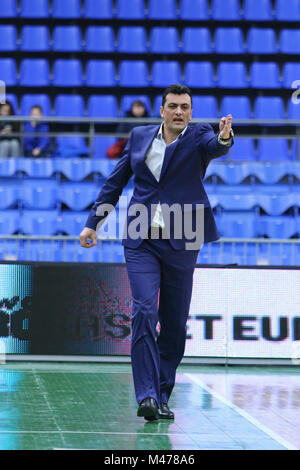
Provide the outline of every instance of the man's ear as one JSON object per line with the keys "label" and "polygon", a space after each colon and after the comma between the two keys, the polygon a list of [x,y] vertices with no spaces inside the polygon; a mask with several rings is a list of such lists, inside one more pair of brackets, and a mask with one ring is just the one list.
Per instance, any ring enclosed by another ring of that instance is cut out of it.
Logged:
{"label": "man's ear", "polygon": [[163,106],[160,106],[160,115],[163,119],[164,116],[163,115],[163,110],[164,110]]}

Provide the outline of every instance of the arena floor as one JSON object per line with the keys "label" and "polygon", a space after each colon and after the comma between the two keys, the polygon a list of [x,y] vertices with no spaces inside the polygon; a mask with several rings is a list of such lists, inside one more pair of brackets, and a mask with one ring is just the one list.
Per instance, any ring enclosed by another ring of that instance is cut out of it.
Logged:
{"label": "arena floor", "polygon": [[0,366],[0,450],[102,449],[107,450],[179,450],[183,449],[196,450],[285,450],[300,449],[300,371],[298,367],[210,366],[197,366],[183,365],[178,369],[177,382],[169,405],[175,411],[175,420],[147,422],[136,416],[137,407],[135,399],[130,364],[113,364],[8,362]]}

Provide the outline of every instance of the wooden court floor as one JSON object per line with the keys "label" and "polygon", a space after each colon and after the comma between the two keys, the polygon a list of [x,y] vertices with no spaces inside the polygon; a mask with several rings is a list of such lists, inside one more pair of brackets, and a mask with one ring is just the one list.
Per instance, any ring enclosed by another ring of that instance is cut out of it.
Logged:
{"label": "wooden court floor", "polygon": [[9,362],[0,366],[0,450],[102,449],[107,450],[197,450],[285,450],[300,449],[300,372],[298,367],[193,366],[183,365],[178,369],[177,380],[170,404],[175,413],[175,420],[148,422],[136,416],[137,406],[135,400],[130,364],[42,363]]}

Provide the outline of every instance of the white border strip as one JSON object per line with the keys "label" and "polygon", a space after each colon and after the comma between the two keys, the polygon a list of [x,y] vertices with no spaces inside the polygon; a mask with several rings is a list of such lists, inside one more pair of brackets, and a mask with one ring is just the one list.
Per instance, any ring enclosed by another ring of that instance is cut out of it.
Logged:
{"label": "white border strip", "polygon": [[209,393],[217,399],[238,413],[252,424],[283,446],[290,450],[300,450],[292,444],[288,442],[273,431],[261,423],[255,418],[228,400],[217,392],[212,389],[208,386],[199,378],[194,376],[193,374],[185,373],[184,375]]}

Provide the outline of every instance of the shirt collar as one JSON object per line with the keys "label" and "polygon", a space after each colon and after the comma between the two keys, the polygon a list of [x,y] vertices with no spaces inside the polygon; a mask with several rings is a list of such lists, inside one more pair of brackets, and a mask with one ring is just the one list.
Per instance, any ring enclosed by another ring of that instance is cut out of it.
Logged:
{"label": "shirt collar", "polygon": [[[163,122],[160,126],[159,130],[158,131],[157,138],[161,140],[163,139]],[[177,137],[173,142],[174,142],[178,139],[182,137],[186,131],[188,126],[186,126],[183,130]]]}

